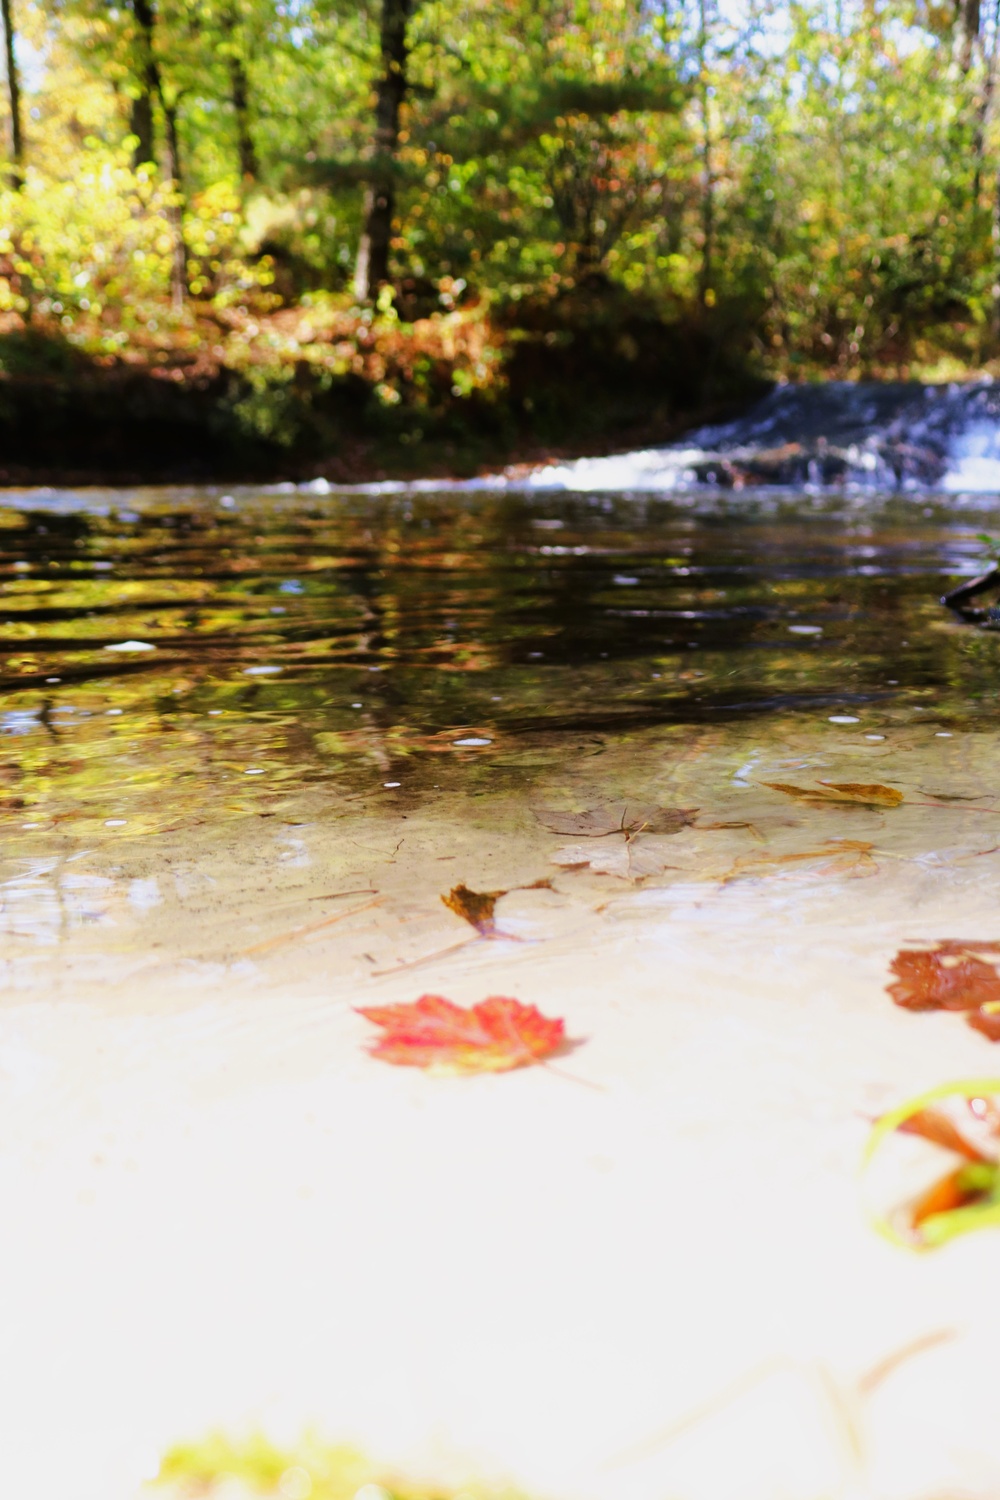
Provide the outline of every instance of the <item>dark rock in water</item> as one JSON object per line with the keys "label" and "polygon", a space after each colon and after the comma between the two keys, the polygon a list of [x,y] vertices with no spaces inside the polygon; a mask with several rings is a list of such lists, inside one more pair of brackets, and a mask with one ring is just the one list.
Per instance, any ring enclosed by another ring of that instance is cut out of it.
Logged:
{"label": "dark rock in water", "polygon": [[737,420],[696,430],[689,435],[687,444],[704,449],[706,455],[692,466],[699,477],[715,468],[718,483],[725,484],[725,472],[740,473],[743,483],[834,485],[849,481],[885,488],[934,487],[947,473],[954,438],[975,422],[991,422],[1000,430],[1000,391],[984,384],[965,386],[927,386],[916,383],[833,382],[821,385],[778,387]]}

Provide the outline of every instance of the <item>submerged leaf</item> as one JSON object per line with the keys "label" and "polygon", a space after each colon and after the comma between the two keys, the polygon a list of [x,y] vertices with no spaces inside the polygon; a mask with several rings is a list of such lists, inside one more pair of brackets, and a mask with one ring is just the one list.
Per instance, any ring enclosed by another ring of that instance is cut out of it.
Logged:
{"label": "submerged leaf", "polygon": [[627,841],[597,848],[585,845],[568,845],[554,852],[551,857],[551,862],[564,868],[577,868],[588,866],[593,873],[637,881],[659,874],[672,867],[657,848],[643,839],[632,838]]}
{"label": "submerged leaf", "polygon": [[880,784],[838,783],[819,781],[813,788],[783,783],[762,783],[767,787],[798,799],[814,803],[842,803],[885,808],[899,806],[904,800],[903,794],[894,788]]}
{"label": "submerged leaf", "polygon": [[914,1011],[946,1010],[966,1012],[969,1024],[993,1041],[1000,1041],[1000,943],[969,940],[943,940],[929,949],[901,949],[889,965],[896,980],[886,988],[896,1005]]}
{"label": "submerged leaf", "polygon": [[780,866],[823,859],[829,861],[821,873],[830,875],[843,874],[858,877],[877,874],[879,867],[872,854],[874,846],[870,841],[838,839],[826,841],[823,847],[768,856],[753,854],[739,856],[723,879],[724,884],[741,877],[763,874]]}
{"label": "submerged leaf", "polygon": [[383,1035],[368,1048],[373,1056],[394,1064],[424,1068],[437,1073],[458,1074],[510,1070],[539,1060],[557,1049],[564,1040],[564,1021],[543,1016],[533,1005],[525,1005],[513,998],[493,996],[469,1008],[459,1007],[441,996],[423,995],[414,1003],[362,1008],[357,1012],[383,1029]]}
{"label": "submerged leaf", "polygon": [[447,895],[442,895],[441,900],[450,910],[468,922],[484,937],[490,937],[496,934],[494,911],[497,901],[506,891],[476,892],[461,884],[452,889]]}
{"label": "submerged leaf", "polygon": [[692,823],[698,809],[665,808],[640,804],[617,803],[598,806],[581,812],[567,812],[549,809],[537,809],[534,814],[546,828],[557,834],[580,837],[602,837],[619,832],[631,836],[641,831],[660,834],[677,834]]}
{"label": "submerged leaf", "polygon": [[[497,900],[511,893],[508,889],[485,892],[477,892],[460,883],[446,895],[441,896],[442,903],[454,913],[469,923],[482,937],[491,938],[505,936],[497,927],[494,914]],[[547,877],[528,884],[509,888],[515,890],[551,889],[551,882]]]}

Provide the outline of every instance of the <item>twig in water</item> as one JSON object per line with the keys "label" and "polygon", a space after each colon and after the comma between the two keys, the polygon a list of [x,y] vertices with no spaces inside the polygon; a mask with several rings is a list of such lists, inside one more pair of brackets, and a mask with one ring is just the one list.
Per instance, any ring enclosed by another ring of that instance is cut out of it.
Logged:
{"label": "twig in water", "polygon": [[244,955],[258,954],[308,935],[379,905],[382,897],[377,898],[345,912],[338,913],[314,923],[300,927],[261,942],[243,950]]}
{"label": "twig in water", "polygon": [[359,888],[346,891],[323,894],[307,898],[310,901],[322,901],[363,894],[374,896],[379,894],[376,890],[369,888]]}
{"label": "twig in water", "polygon": [[414,968],[444,957],[472,945],[486,940],[480,936],[476,935],[462,940],[455,944],[427,955],[408,961],[404,961],[388,969],[373,971],[371,977],[383,977]]}

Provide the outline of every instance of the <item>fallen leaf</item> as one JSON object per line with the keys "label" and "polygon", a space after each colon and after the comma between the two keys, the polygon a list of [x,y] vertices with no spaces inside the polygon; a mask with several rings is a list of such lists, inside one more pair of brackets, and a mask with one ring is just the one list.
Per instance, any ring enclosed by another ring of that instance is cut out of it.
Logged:
{"label": "fallen leaf", "polygon": [[508,1070],[535,1062],[555,1051],[564,1041],[564,1021],[543,1016],[533,1005],[525,1005],[513,998],[494,996],[466,1009],[440,996],[424,994],[414,1003],[361,1008],[357,1011],[385,1032],[368,1048],[372,1056],[397,1065],[420,1067],[439,1074],[464,1074]]}
{"label": "fallen leaf", "polygon": [[992,1041],[1000,1041],[1000,1002],[993,1001],[983,1003],[976,1012],[967,1016],[968,1024]]}
{"label": "fallen leaf", "polygon": [[535,816],[548,830],[562,835],[595,838],[620,833],[630,836],[640,832],[663,834],[677,834],[692,823],[698,809],[665,808],[640,804],[617,803],[599,806],[577,813],[546,809],[535,809]]}
{"label": "fallen leaf", "polygon": [[440,897],[447,908],[469,923],[482,937],[489,938],[502,936],[496,926],[494,914],[496,902],[512,890],[530,890],[551,888],[551,881],[546,878],[525,885],[488,892],[475,892],[463,884],[456,886],[446,895]]}
{"label": "fallen leaf", "polygon": [[461,884],[452,889],[447,895],[442,895],[441,900],[450,910],[468,922],[484,937],[492,937],[496,933],[494,910],[497,901],[506,891],[476,892]]}
{"label": "fallen leaf", "polygon": [[912,1204],[910,1211],[911,1222],[914,1229],[919,1229],[935,1217],[984,1203],[995,1186],[998,1174],[995,1168],[988,1168],[984,1171],[981,1163],[978,1167],[962,1166],[938,1181]]}
{"label": "fallen leaf", "polygon": [[724,884],[745,875],[762,874],[775,867],[788,864],[826,859],[830,861],[822,873],[831,874],[846,873],[853,877],[878,873],[878,865],[871,853],[874,846],[870,841],[838,839],[827,841],[821,847],[808,850],[791,852],[781,855],[765,856],[750,854],[738,857],[723,879]]}
{"label": "fallen leaf", "polygon": [[874,1156],[894,1135],[914,1135],[964,1160],[911,1199],[876,1217],[877,1227],[891,1239],[914,1248],[931,1248],[972,1229],[1000,1224],[1000,1104],[996,1097],[1000,1080],[974,1080],[937,1088],[886,1114],[876,1122],[865,1153],[864,1166],[869,1166]]}
{"label": "fallen leaf", "polygon": [[901,1133],[915,1135],[973,1161],[982,1161],[992,1159],[970,1136],[974,1128],[981,1128],[984,1117],[994,1116],[992,1133],[1000,1138],[1000,1115],[987,1099],[965,1100],[967,1118],[956,1118],[939,1108],[931,1106],[916,1110],[896,1127]]}
{"label": "fallen leaf", "polygon": [[903,794],[894,788],[881,784],[836,783],[820,781],[813,788],[783,783],[762,783],[767,787],[798,799],[816,803],[837,803],[889,808],[900,805],[904,800]]}
{"label": "fallen leaf", "polygon": [[944,940],[928,949],[901,949],[889,965],[897,979],[886,988],[894,1003],[912,1012],[941,1010],[967,1012],[967,1022],[995,1042],[1000,1039],[1000,943],[968,940]]}

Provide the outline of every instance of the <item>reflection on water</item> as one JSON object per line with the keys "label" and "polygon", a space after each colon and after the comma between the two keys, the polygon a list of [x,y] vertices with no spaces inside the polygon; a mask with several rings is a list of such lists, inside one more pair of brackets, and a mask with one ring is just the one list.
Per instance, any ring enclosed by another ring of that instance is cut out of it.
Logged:
{"label": "reflection on water", "polygon": [[[782,746],[794,762],[816,726],[857,727],[858,746],[876,754],[887,726],[947,737],[963,726],[992,726],[1000,639],[954,623],[937,601],[955,574],[974,572],[984,519],[902,501],[846,513],[799,502],[704,499],[696,509],[663,498],[587,495],[315,495],[152,492],[78,498],[23,495],[0,512],[0,796],[9,859],[0,922],[9,937],[47,937],[156,917],[163,902],[206,908],[228,828],[254,819],[259,849],[241,852],[249,903],[321,860],[310,841],[317,826],[356,822],[344,856],[321,855],[350,888],[370,885],[364,829],[380,818],[389,849],[422,812],[439,819],[474,797],[480,819],[527,818],[533,800],[669,797],[661,778],[688,762],[682,805],[704,807],[715,778],[720,787]],[[151,864],[141,852],[145,834],[172,857]],[[91,852],[116,849],[114,876]],[[509,880],[539,874],[518,864]]]}
{"label": "reflection on water", "polygon": [[487,752],[498,736],[724,719],[743,714],[888,702],[915,704],[927,692],[951,713],[974,713],[994,692],[995,641],[951,625],[936,601],[950,579],[973,568],[980,521],[904,504],[861,516],[760,512],[749,502],[699,514],[665,500],[591,496],[240,497],[151,495],[114,506],[33,509],[31,496],[0,512],[0,676],[6,805],[82,794],[114,754],[119,773],[100,810],[115,818],[123,801],[176,776],[370,779],[372,771],[441,783],[454,750]]}

